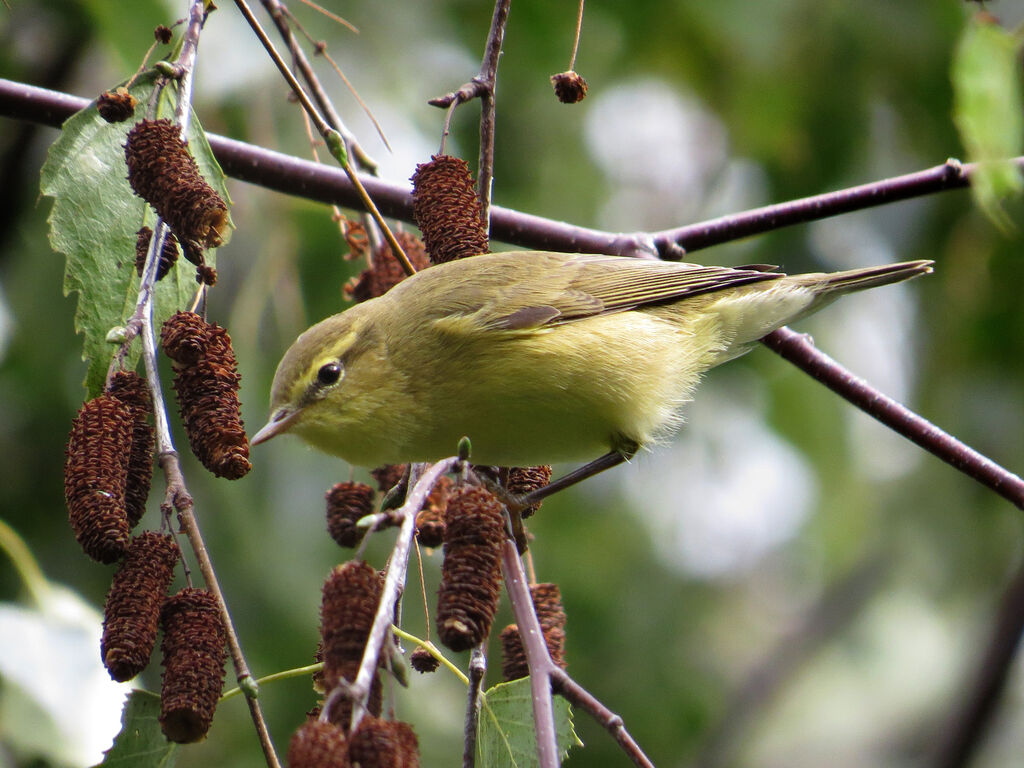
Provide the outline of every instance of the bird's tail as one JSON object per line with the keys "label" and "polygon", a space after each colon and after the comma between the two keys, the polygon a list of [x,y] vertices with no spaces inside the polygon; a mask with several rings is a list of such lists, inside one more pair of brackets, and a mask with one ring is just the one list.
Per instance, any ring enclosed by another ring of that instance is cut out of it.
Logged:
{"label": "bird's tail", "polygon": [[918,260],[872,267],[855,269],[831,273],[808,274],[793,276],[789,278],[802,285],[813,288],[822,299],[831,300],[845,293],[866,289],[898,282],[933,272],[931,260]]}

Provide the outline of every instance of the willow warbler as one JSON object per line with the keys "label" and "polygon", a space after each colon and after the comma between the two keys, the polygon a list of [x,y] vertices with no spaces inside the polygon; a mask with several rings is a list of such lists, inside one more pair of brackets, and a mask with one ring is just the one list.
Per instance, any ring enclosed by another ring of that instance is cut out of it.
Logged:
{"label": "willow warbler", "polygon": [[732,269],[609,256],[539,252],[513,252],[482,255],[438,265],[411,276],[386,293],[326,319],[304,332],[283,356],[272,384],[270,421],[251,439],[254,445],[290,431],[317,448],[361,466],[439,459],[454,454],[461,436],[470,437],[474,463],[513,466],[588,459],[613,451],[626,456],[669,435],[680,423],[679,408],[691,397],[702,372],[745,353],[758,339],[785,324],[814,312],[841,294],[905,280],[931,271],[931,261],[917,261],[839,272],[787,276],[762,266]]}

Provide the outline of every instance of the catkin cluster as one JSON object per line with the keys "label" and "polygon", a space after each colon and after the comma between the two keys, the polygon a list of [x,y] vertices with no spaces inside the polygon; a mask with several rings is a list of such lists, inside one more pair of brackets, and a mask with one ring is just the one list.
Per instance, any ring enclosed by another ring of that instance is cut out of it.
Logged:
{"label": "catkin cluster", "polygon": [[145,381],[132,372],[119,372],[113,376],[107,392],[84,403],[73,421],[66,448],[64,487],[70,523],[76,537],[86,554],[101,563],[113,563],[123,556],[128,546],[131,529],[136,525],[144,512],[151,481],[154,437],[148,419],[151,403]]}
{"label": "catkin cluster", "polygon": [[169,740],[181,743],[195,742],[202,738],[210,727],[223,684],[226,637],[218,607],[212,594],[204,589],[186,588],[166,600],[161,611],[161,623],[163,630],[162,650],[164,671],[162,676],[160,721],[164,734]]}
{"label": "catkin cluster", "polygon": [[[336,567],[325,581],[321,606],[321,640],[324,688],[328,691],[336,687],[341,681],[354,682],[373,623],[383,589],[383,579],[377,571],[363,561],[353,560]],[[352,702],[342,695],[328,714],[330,720],[347,729],[352,709]],[[381,688],[379,678],[375,671],[368,708],[372,714],[379,715],[381,711]]]}
{"label": "catkin cluster", "polygon": [[[156,281],[163,279],[179,258],[178,242],[173,232],[169,232],[164,240],[158,263]],[[147,226],[143,226],[137,232],[135,265],[137,273],[141,278],[143,272],[153,231]]]}
{"label": "catkin cluster", "polygon": [[294,733],[289,746],[287,760],[289,768],[346,768],[357,766],[361,768],[420,768],[418,740],[412,727],[407,723],[370,716],[365,716],[356,731],[347,738],[343,730],[334,724],[313,719],[307,721]]}
{"label": "catkin cluster", "polygon": [[[562,604],[560,590],[555,583],[538,583],[530,586],[530,592],[540,627],[552,661],[562,669],[566,667],[564,652],[566,615]],[[527,676],[529,672],[522,640],[517,625],[513,624],[504,628],[500,634],[503,677],[507,682]]]}
{"label": "catkin cluster", "polygon": [[[370,266],[364,270],[349,284],[345,286],[345,293],[350,299],[359,302],[382,295],[407,277],[403,267],[396,258],[387,242],[384,242],[370,253]],[[410,232],[396,231],[395,236],[414,268],[418,271],[429,267],[431,263],[423,242]]]}
{"label": "catkin cluster", "polygon": [[445,515],[444,559],[438,596],[437,623],[438,634],[443,644],[456,651],[467,650],[481,643],[488,635],[497,607],[500,590],[501,572],[500,568],[501,550],[505,534],[505,522],[501,504],[488,490],[474,486],[462,486],[454,490],[448,503]]}
{"label": "catkin cluster", "polygon": [[421,230],[425,246],[432,262],[440,263],[490,252],[487,228],[482,218],[482,209],[474,188],[468,164],[462,159],[446,155],[434,155],[429,162],[418,165],[412,177],[413,187],[413,210],[417,225]]}
{"label": "catkin cluster", "polygon": [[169,119],[141,120],[128,132],[125,153],[129,182],[136,194],[149,203],[183,243],[192,244],[199,250],[220,245],[223,233],[228,224],[227,206],[217,193],[204,179],[193,156],[180,136],[179,127]]}
{"label": "catkin cluster", "polygon": [[175,377],[174,384],[181,416],[192,451],[204,466],[216,476],[237,480],[251,469],[248,441],[241,418],[238,391],[240,383],[236,360],[227,331],[216,324],[210,324],[193,312],[178,312],[165,322],[161,334],[161,341],[165,352],[174,362]]}
{"label": "catkin cluster", "polygon": [[174,567],[180,556],[179,548],[171,536],[154,532],[144,532],[132,540],[124,560],[114,578],[105,602],[103,635],[101,642],[101,657],[112,678],[117,681],[127,681],[139,674],[148,664],[156,639],[161,608],[174,575]]}

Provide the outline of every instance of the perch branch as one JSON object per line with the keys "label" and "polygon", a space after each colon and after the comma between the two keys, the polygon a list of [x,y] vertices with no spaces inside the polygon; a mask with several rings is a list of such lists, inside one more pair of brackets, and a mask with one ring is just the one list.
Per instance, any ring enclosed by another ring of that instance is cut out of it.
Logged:
{"label": "perch branch", "polygon": [[1024,480],[942,430],[895,400],[885,395],[816,348],[809,337],[786,328],[782,328],[762,339],[762,343],[866,413],[1009,501],[1019,508],[1024,510]]}

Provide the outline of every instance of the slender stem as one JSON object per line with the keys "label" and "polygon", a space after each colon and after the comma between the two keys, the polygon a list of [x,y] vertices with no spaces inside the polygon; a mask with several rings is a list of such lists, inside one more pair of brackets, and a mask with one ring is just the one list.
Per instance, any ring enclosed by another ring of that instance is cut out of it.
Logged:
{"label": "slender stem", "polygon": [[[557,743],[555,739],[551,701],[552,691],[561,695],[574,705],[584,710],[608,731],[635,765],[645,768],[654,768],[652,764],[626,729],[621,717],[612,712],[552,661],[538,620],[521,561],[514,542],[506,539],[502,552],[503,574],[507,592],[522,641],[530,673],[535,729],[537,735],[539,764],[544,768],[548,765],[545,759],[554,759],[557,766]],[[545,749],[553,751],[553,758],[548,758]]]}
{"label": "slender stem", "polygon": [[585,711],[607,730],[634,764],[642,768],[655,768],[653,764],[627,730],[621,717],[610,710],[572,678],[563,670],[555,666],[550,673],[553,690],[567,700],[574,706]]}
{"label": "slender stem", "polygon": [[443,665],[457,678],[465,685],[469,686],[469,678],[447,658],[443,654],[430,640],[423,640],[407,632],[396,626],[392,626],[392,631],[401,639],[414,643],[418,646],[426,650]]}
{"label": "slender stem", "polygon": [[469,682],[464,730],[463,768],[474,768],[476,751],[478,721],[482,687],[487,667],[487,660],[486,653],[481,645],[472,649],[469,666]]}
{"label": "slender stem", "polygon": [[574,70],[577,55],[581,36],[582,23],[584,14],[584,10],[585,0],[579,0],[574,41],[568,69],[570,71]]}
{"label": "slender stem", "polygon": [[762,339],[762,343],[871,416],[1009,501],[1019,508],[1024,509],[1024,480],[999,465],[860,379],[815,347],[810,338],[783,327]]}
{"label": "slender stem", "polygon": [[559,761],[551,694],[550,676],[557,667],[551,659],[538,621],[522,564],[515,543],[507,538],[502,545],[502,568],[505,585],[523,644],[530,675],[534,726],[536,735],[538,762],[541,768],[557,768]]}
{"label": "slender stem", "polygon": [[236,5],[292,90],[307,113],[358,194],[362,207],[370,212],[386,238],[396,258],[408,276],[416,273],[414,268],[350,163],[348,163],[344,140],[341,134],[329,125],[312,102],[253,14],[245,0],[235,0]]}
{"label": "slender stem", "polygon": [[511,0],[497,0],[495,6],[479,77],[476,79],[484,85],[481,96],[480,140],[477,185],[477,194],[481,204],[481,218],[485,231],[489,231],[492,188],[493,184],[496,95],[496,77]]}
{"label": "slender stem", "polygon": [[293,33],[288,22],[288,10],[279,0],[260,0],[288,47],[296,66],[307,84],[316,102],[329,124],[341,134],[348,150],[355,158],[360,167],[371,173],[376,173],[378,165],[363,149],[344,123],[325,90]]}
{"label": "slender stem", "polygon": [[[713,245],[789,226],[925,195],[944,190],[968,186],[975,164],[964,164],[952,157],[944,163],[921,171],[880,180],[845,189],[784,202],[651,234],[662,255],[670,252],[672,246],[680,246],[690,253]],[[1024,158],[1015,158],[1019,165],[1024,164]]]}
{"label": "slender stem", "polygon": [[168,479],[167,498],[178,512],[178,519],[189,541],[207,588],[214,596],[220,611],[239,687],[246,692],[246,700],[267,764],[271,768],[280,768],[280,762],[277,756],[256,694],[257,688],[249,669],[211,559],[198,526],[192,498],[185,488],[177,453],[172,451],[160,454],[159,463]]}
{"label": "slender stem", "polygon": [[[301,667],[293,668],[270,674],[254,680],[256,685],[261,686],[266,683],[312,675],[322,670],[324,666],[323,662],[319,662]],[[221,703],[222,702],[247,692],[241,687],[236,687],[223,693],[220,698]]]}
{"label": "slender stem", "polygon": [[[404,584],[408,559],[415,531],[415,518],[438,478],[458,463],[458,458],[448,458],[426,468],[418,479],[410,478],[410,491],[404,504],[395,513],[404,520],[389,559],[383,592],[365,648],[357,675],[348,692],[356,701],[353,707],[350,732],[354,732],[364,713],[383,645],[389,636],[396,602]],[[330,707],[324,706],[324,713],[329,712]]]}

